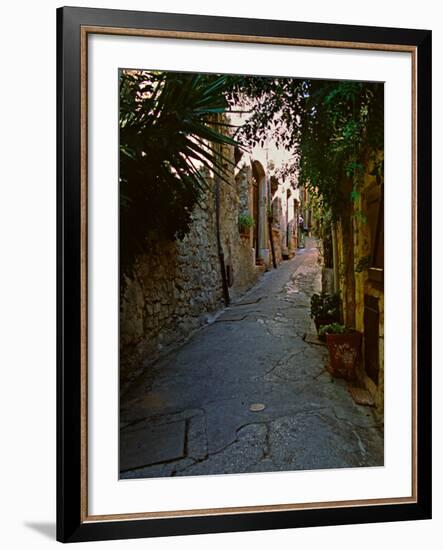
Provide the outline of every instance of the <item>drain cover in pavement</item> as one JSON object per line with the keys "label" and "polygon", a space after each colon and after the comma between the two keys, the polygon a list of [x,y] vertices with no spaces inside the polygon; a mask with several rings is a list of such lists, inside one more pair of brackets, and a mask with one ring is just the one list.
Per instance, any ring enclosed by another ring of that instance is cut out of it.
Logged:
{"label": "drain cover in pavement", "polygon": [[180,458],[184,457],[185,449],[185,421],[180,421],[172,423],[146,427],[128,432],[122,431],[120,442],[120,470],[124,471]]}
{"label": "drain cover in pavement", "polygon": [[261,403],[254,403],[250,405],[249,410],[252,412],[259,412],[264,410],[265,409],[265,405]]}

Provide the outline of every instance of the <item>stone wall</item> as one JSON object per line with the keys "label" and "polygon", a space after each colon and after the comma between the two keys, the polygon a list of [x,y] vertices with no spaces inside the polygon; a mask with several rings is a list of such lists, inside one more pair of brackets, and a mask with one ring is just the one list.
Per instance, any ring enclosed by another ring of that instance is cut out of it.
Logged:
{"label": "stone wall", "polygon": [[[144,369],[166,352],[183,342],[200,327],[211,321],[211,317],[224,306],[220,263],[217,244],[215,180],[207,173],[209,190],[201,205],[194,209],[191,229],[183,240],[174,242],[151,239],[144,254],[138,256],[131,270],[123,277],[120,307],[120,375],[123,388]],[[255,263],[255,255],[250,239],[241,238],[238,226],[238,217],[243,207],[247,203],[252,173],[245,167],[235,176],[233,168],[229,183],[220,182],[220,230],[226,268],[229,272],[230,292],[231,299],[236,299],[256,282],[260,272]],[[233,157],[233,151],[228,147],[223,153]]]}
{"label": "stone wall", "polygon": [[[376,382],[368,376],[367,367],[364,363],[365,349],[366,342],[363,338],[362,360],[358,368],[357,374],[360,382],[366,387],[373,397],[376,407],[376,413],[382,417],[384,406],[384,294],[383,285],[374,282],[369,276],[367,266],[361,262],[368,261],[371,255],[374,226],[371,230],[368,218],[368,211],[367,196],[376,193],[380,197],[381,189],[374,176],[366,173],[360,195],[353,204],[354,211],[360,214],[352,217],[352,253],[353,257],[350,271],[346,268],[349,263],[349,256],[344,245],[343,227],[341,223],[337,223],[337,250],[339,285],[344,305],[344,322],[364,334],[365,330],[365,300],[369,297],[376,299],[378,311],[378,378]],[[350,309],[352,312],[352,320],[348,319]],[[348,280],[350,272],[352,273],[352,281]]]}
{"label": "stone wall", "polygon": [[283,258],[282,251],[282,239],[280,229],[275,227],[272,227],[272,235],[276,264],[278,265],[282,262]]}
{"label": "stone wall", "polygon": [[[384,293],[383,286],[371,280],[366,269],[357,269],[355,273],[356,315],[356,329],[364,332],[365,327],[365,296],[372,297],[376,299],[379,316],[378,331],[378,344],[379,366],[378,379],[376,383],[367,375],[363,364],[359,374],[364,384],[373,396],[377,409],[377,413],[383,415],[384,405]],[[356,217],[354,221],[354,238],[355,264],[371,254],[373,243],[369,222]],[[356,208],[366,213],[368,212],[367,197],[369,193],[375,193],[380,196],[381,189],[373,176],[366,175],[361,195],[356,204]],[[363,342],[363,352],[365,343]]]}
{"label": "stone wall", "polygon": [[[250,231],[249,239],[240,237],[238,219],[241,213],[251,213],[250,206],[252,191],[252,172],[249,166],[245,164],[237,172],[232,174],[232,185],[222,184],[220,212],[221,237],[226,267],[230,272],[230,296],[234,300],[240,296],[256,282],[260,273],[255,264],[255,253],[252,241],[252,231]],[[233,150],[229,147],[223,147],[223,155],[233,161]],[[248,210],[244,209],[248,204]]]}

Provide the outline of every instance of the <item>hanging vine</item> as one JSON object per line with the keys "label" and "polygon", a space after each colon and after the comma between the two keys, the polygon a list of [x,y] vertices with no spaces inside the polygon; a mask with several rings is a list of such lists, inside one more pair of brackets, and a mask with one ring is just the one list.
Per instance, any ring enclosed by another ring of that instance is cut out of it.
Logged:
{"label": "hanging vine", "polygon": [[384,127],[383,107],[384,101],[383,83],[341,81],[307,80],[284,78],[248,77],[236,84],[234,100],[243,93],[255,98],[253,114],[238,131],[237,138],[249,145],[261,144],[269,131],[277,143],[293,153],[291,162],[279,173],[284,177],[296,172],[300,184],[321,195],[325,210],[329,210],[334,218],[339,217],[347,202],[358,199],[364,174],[368,169],[370,159],[374,161],[375,170],[382,174]]}

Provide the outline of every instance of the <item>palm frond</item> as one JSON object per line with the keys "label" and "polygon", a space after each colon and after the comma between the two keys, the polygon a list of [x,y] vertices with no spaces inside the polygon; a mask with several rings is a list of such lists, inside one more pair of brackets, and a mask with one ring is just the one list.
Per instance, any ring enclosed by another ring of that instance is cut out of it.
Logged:
{"label": "palm frond", "polygon": [[213,145],[238,146],[244,148],[226,131],[232,126],[217,118],[230,108],[224,93],[230,83],[228,76],[148,71],[122,71],[120,79],[120,165],[122,223],[129,224],[126,236],[140,241],[152,227],[172,237],[184,234],[189,227],[192,208],[208,193],[208,181],[202,172],[203,168],[210,170],[224,182],[230,183],[230,172],[234,164],[230,158],[214,151]]}

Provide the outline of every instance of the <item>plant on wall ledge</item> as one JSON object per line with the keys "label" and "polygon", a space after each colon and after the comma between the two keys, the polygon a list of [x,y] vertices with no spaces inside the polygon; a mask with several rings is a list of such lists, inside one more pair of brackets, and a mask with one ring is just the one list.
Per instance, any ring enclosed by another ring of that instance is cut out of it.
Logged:
{"label": "plant on wall ledge", "polygon": [[242,233],[246,233],[248,232],[250,228],[254,226],[254,220],[251,215],[243,213],[239,215],[238,221],[239,231]]}

